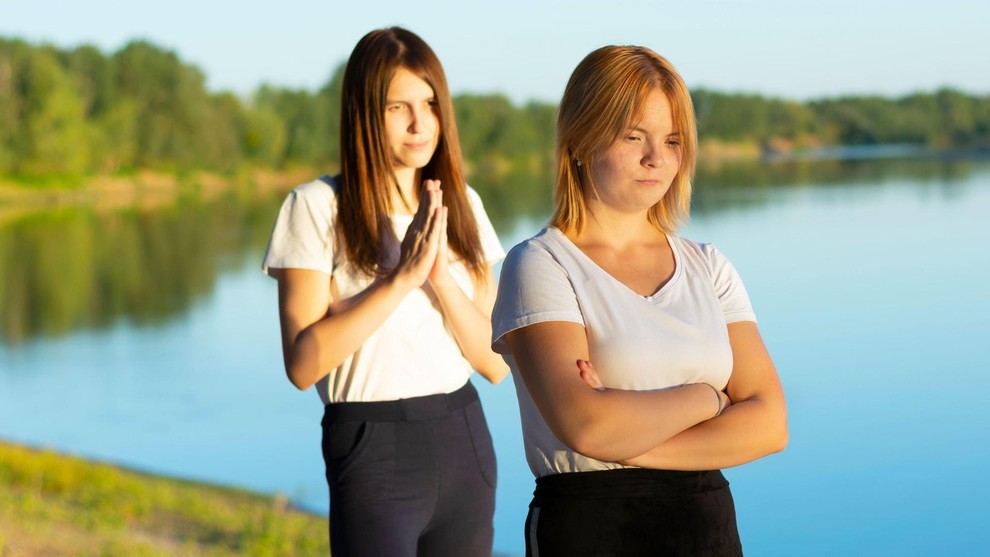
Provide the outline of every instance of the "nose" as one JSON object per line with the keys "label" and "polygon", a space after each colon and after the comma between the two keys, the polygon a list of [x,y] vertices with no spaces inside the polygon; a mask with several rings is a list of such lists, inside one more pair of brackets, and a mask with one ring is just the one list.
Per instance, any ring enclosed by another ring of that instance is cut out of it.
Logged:
{"label": "nose", "polygon": [[649,146],[643,157],[643,164],[651,168],[664,167],[667,163],[667,159],[668,153],[666,153],[664,148],[663,143],[652,142]]}
{"label": "nose", "polygon": [[431,114],[426,110],[422,108],[414,108],[411,112],[408,129],[409,133],[418,134],[426,131],[426,125]]}
{"label": "nose", "polygon": [[418,110],[413,110],[411,112],[408,130],[411,133],[418,133],[421,129],[422,126],[421,121],[421,116]]}

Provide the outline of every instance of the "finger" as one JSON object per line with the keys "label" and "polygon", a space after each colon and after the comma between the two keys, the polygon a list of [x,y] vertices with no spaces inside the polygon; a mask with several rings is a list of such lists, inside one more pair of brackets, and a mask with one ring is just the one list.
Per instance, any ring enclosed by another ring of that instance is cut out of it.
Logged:
{"label": "finger", "polygon": [[441,224],[441,215],[442,207],[438,206],[434,206],[431,212],[429,221],[426,232],[428,241],[434,242],[438,241]]}
{"label": "finger", "polygon": [[434,205],[431,198],[431,189],[435,189],[429,184],[436,180],[425,180],[420,193],[418,207],[409,228],[411,230],[418,230],[429,227],[428,223],[434,209]]}
{"label": "finger", "polygon": [[432,197],[431,199],[434,204],[434,207],[438,207],[442,206],[442,191],[439,187],[439,181],[433,180],[433,187],[431,191]]}
{"label": "finger", "polygon": [[441,240],[445,245],[447,240],[448,214],[448,208],[441,206],[441,210],[442,214],[441,219],[441,230],[440,232]]}
{"label": "finger", "polygon": [[439,182],[436,180],[429,179],[431,180],[425,180],[423,184],[423,193],[428,196],[432,196],[439,188]]}
{"label": "finger", "polygon": [[585,370],[580,370],[579,375],[586,385],[595,390],[601,392],[605,392],[606,388],[595,380],[590,373]]}
{"label": "finger", "polygon": [[589,361],[581,359],[576,362],[579,368],[579,374],[583,381],[590,387],[598,391],[604,391],[605,389],[598,376],[597,372]]}

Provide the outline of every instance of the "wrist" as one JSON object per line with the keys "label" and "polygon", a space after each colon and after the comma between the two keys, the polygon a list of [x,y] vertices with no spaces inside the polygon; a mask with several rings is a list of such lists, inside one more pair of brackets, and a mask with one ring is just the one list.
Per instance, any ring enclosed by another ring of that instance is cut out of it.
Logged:
{"label": "wrist", "polygon": [[428,281],[431,287],[436,291],[441,291],[460,287],[449,272],[442,275],[443,276],[434,277],[430,277]]}
{"label": "wrist", "polygon": [[396,267],[379,279],[380,284],[388,289],[399,292],[403,295],[407,294],[416,288],[422,286],[422,282],[418,281],[416,277],[411,273],[403,271],[402,267]]}
{"label": "wrist", "polygon": [[714,394],[716,398],[717,404],[717,408],[715,413],[712,417],[717,417],[723,412],[724,408],[724,401],[722,396],[720,392],[717,388],[712,385],[707,383],[702,383],[711,389]]}

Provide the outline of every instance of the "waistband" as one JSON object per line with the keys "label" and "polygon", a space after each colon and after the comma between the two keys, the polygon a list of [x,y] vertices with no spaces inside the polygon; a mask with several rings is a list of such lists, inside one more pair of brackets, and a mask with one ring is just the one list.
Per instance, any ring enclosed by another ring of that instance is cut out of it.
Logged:
{"label": "waistband", "polygon": [[453,392],[387,401],[330,403],[325,406],[323,422],[324,426],[334,422],[351,421],[369,421],[390,422],[428,420],[445,416],[478,400],[478,393],[469,380],[464,386]]}
{"label": "waistband", "polygon": [[720,470],[700,471],[677,471],[634,468],[554,474],[537,478],[532,506],[538,506],[550,501],[557,501],[573,499],[652,498],[671,498],[724,488],[730,485]]}

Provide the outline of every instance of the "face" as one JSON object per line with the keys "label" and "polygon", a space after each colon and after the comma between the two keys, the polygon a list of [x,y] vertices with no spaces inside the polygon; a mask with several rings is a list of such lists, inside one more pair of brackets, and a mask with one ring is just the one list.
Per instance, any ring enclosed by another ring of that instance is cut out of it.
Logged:
{"label": "face", "polygon": [[399,67],[388,86],[385,109],[385,127],[386,135],[393,159],[393,165],[396,172],[423,168],[431,159],[439,141],[440,129],[435,94],[430,85],[407,69]]}
{"label": "face", "polygon": [[596,191],[585,191],[585,197],[590,205],[600,203],[614,210],[625,212],[644,212],[659,202],[667,191],[678,171],[680,160],[680,138],[674,123],[671,105],[665,93],[657,88],[647,96],[640,121],[630,123],[624,133],[596,159],[591,161],[589,171]]}

